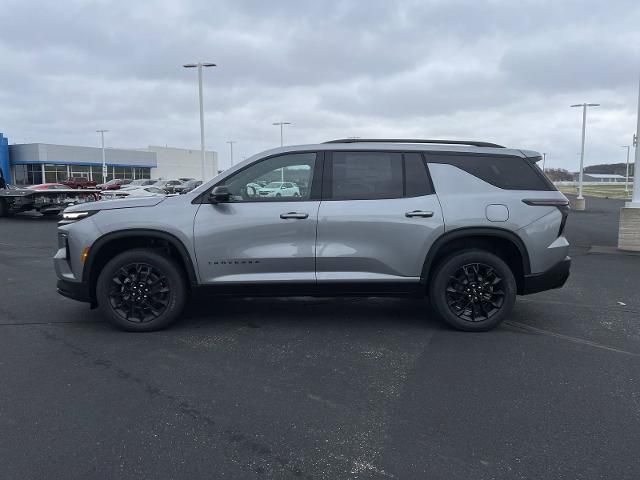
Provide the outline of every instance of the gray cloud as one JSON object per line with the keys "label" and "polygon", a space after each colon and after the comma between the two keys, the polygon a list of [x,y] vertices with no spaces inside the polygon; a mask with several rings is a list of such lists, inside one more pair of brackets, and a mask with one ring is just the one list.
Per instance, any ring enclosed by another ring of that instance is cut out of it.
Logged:
{"label": "gray cloud", "polygon": [[640,58],[640,5],[635,1],[477,1],[443,0],[370,1],[344,0],[321,2],[242,0],[213,2],[205,0],[131,2],[71,0],[62,2],[5,0],[0,17],[0,129],[14,141],[96,144],[95,128],[109,128],[109,145],[135,148],[155,143],[191,147],[198,146],[196,73],[180,66],[199,59],[217,62],[220,67],[205,72],[205,102],[208,145],[220,151],[223,165],[227,162],[225,141],[233,137],[241,157],[275,145],[280,137],[272,122],[283,118],[294,123],[284,137],[293,144],[346,136],[429,136],[486,139],[510,145],[549,152],[550,165],[576,168],[580,115],[567,105],[587,100],[604,104],[589,114],[588,164],[621,160],[621,145],[628,142],[633,131]]}

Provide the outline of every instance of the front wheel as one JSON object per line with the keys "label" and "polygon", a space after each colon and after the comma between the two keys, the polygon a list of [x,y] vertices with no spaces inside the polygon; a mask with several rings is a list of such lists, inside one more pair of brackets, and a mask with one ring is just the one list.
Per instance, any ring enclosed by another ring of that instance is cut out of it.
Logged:
{"label": "front wheel", "polygon": [[173,260],[156,252],[143,249],[134,249],[117,255],[102,269],[96,285],[96,297],[99,310],[112,325],[124,330],[142,332],[158,330],[165,328],[178,319],[185,305],[187,293],[186,284],[180,268]]}
{"label": "front wheel", "polygon": [[489,252],[480,250],[469,250],[453,254],[440,263],[430,281],[429,292],[431,303],[439,317],[456,329],[467,331],[487,331],[499,325],[509,314],[514,306],[517,290],[515,278],[509,266],[499,257]]}

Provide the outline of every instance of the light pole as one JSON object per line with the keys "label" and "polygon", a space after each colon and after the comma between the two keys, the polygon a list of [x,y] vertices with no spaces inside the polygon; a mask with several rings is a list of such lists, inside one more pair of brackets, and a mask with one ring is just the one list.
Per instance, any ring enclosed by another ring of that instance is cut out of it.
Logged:
{"label": "light pole", "polygon": [[215,67],[217,64],[204,62],[199,62],[194,64],[186,64],[182,66],[185,68],[198,68],[199,103],[200,119],[201,154],[201,176],[203,181],[205,181],[205,150],[204,127],[203,97],[203,95],[202,67]]}
{"label": "light pole", "polygon": [[628,207],[640,208],[640,175],[638,175],[638,167],[640,164],[640,83],[639,81],[638,104],[637,123],[636,134],[634,137],[635,154],[634,161],[634,172],[633,179],[634,177],[632,200],[630,204],[627,204]]}
{"label": "light pole", "polygon": [[627,202],[620,212],[618,242],[618,248],[623,250],[636,251],[640,251],[640,175],[638,175],[638,167],[640,164],[640,83],[639,81],[638,102],[637,125],[636,134],[634,135],[635,157],[633,190],[631,202]]}
{"label": "light pole", "polygon": [[627,193],[628,195],[629,189],[629,163],[630,151],[631,145],[624,145],[626,146],[621,146],[621,148],[626,148],[626,170],[625,189],[625,193]]}
{"label": "light pole", "polygon": [[582,107],[583,111],[582,128],[582,137],[581,144],[580,163],[579,178],[578,193],[577,200],[574,206],[575,210],[585,210],[585,203],[583,195],[583,176],[584,154],[585,144],[586,122],[587,107],[595,107],[600,106],[600,104],[590,103],[584,103],[582,104],[575,104],[570,107]]}
{"label": "light pole", "polygon": [[102,174],[103,178],[102,183],[106,183],[107,181],[107,171],[105,151],[104,134],[105,133],[110,131],[103,129],[99,129],[101,130],[96,130],[96,132],[101,134],[101,143],[102,165]]}
{"label": "light pole", "polygon": [[544,153],[543,154],[543,159],[542,166],[543,174],[545,171],[546,155],[548,154]]}
{"label": "light pole", "polygon": [[227,141],[226,144],[227,142],[230,146],[230,163],[232,167],[233,165],[233,144],[238,142],[234,141]]}
{"label": "light pole", "polygon": [[291,122],[284,122],[280,121],[282,122],[276,122],[272,124],[275,126],[280,126],[280,145],[283,146],[283,126],[286,125],[291,125]]}

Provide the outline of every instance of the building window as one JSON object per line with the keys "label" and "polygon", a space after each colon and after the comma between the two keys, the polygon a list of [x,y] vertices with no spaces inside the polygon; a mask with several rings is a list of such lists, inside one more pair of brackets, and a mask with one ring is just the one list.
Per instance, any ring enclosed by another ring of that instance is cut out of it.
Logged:
{"label": "building window", "polygon": [[138,167],[137,167],[133,169],[135,179],[150,179],[150,168]]}
{"label": "building window", "polygon": [[69,178],[68,165],[59,165],[45,164],[45,174],[44,183],[58,183],[65,180]]}
{"label": "building window", "polygon": [[74,177],[79,177],[88,178],[89,180],[91,173],[91,167],[87,165],[70,165],[71,175],[69,176]]}

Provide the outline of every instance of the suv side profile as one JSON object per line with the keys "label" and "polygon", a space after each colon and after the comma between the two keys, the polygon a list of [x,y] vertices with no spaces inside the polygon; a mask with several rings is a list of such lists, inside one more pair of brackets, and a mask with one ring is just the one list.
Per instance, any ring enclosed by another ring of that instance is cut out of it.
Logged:
{"label": "suv side profile", "polygon": [[[541,155],[531,151],[510,149],[489,143],[442,140],[374,140],[346,139],[311,145],[281,147],[253,156],[184,195],[95,202],[66,208],[59,226],[59,248],[54,258],[59,293],[95,306],[114,326],[134,332],[162,329],[178,319],[192,291],[205,288],[216,294],[288,296],[292,295],[319,296],[428,296],[434,313],[455,328],[468,331],[487,331],[507,318],[518,296],[563,286],[569,275],[568,243],[563,234],[569,203],[536,166]],[[296,196],[261,195],[259,187],[274,182],[305,186]]]}

